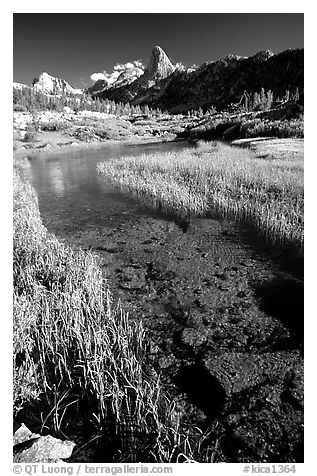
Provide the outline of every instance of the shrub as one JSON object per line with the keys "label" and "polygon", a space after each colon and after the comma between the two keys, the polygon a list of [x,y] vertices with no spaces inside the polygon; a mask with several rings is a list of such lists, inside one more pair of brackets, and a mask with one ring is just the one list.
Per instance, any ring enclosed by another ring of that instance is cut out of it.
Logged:
{"label": "shrub", "polygon": [[54,120],[50,121],[42,121],[40,125],[42,131],[54,131],[65,130],[68,126],[68,122],[66,121],[57,120]]}
{"label": "shrub", "polygon": [[13,110],[17,112],[27,112],[27,107],[23,105],[19,104],[14,104],[13,106]]}
{"label": "shrub", "polygon": [[241,127],[241,134],[245,137],[268,137],[291,138],[304,138],[304,127],[302,119],[282,120],[273,120],[253,119],[242,122]]}
{"label": "shrub", "polygon": [[23,140],[25,141],[23,142],[33,142],[36,136],[37,130],[37,129],[33,123],[31,123],[26,126],[26,132]]}

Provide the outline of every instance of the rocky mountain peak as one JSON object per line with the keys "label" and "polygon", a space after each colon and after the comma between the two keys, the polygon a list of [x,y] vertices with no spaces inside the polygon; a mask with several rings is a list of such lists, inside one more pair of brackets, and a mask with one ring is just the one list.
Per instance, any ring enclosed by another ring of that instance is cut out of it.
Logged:
{"label": "rocky mountain peak", "polygon": [[261,61],[265,61],[274,56],[274,53],[270,50],[265,50],[257,53],[252,57],[254,59],[252,60]]}
{"label": "rocky mountain peak", "polygon": [[155,46],[152,51],[152,53],[147,67],[144,74],[145,78],[149,81],[153,81],[155,82],[165,78],[175,71],[175,67],[172,63],[163,49],[159,46]]}
{"label": "rocky mountain peak", "polygon": [[74,88],[68,84],[65,80],[54,77],[43,71],[39,77],[33,84],[33,88],[36,90],[51,94],[59,94],[63,93],[77,94],[81,94],[82,90]]}
{"label": "rocky mountain peak", "polygon": [[144,74],[144,71],[138,67],[133,67],[123,71],[113,85],[115,87],[120,87],[129,85],[137,79]]}

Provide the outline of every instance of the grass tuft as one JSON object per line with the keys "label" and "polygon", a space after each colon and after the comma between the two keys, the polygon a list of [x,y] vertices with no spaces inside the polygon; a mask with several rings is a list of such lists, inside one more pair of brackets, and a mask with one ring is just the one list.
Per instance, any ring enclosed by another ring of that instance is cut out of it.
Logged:
{"label": "grass tuft", "polygon": [[113,160],[98,164],[97,168],[100,175],[132,193],[136,193],[164,210],[176,213],[183,217],[202,216],[214,213],[224,218],[231,218],[248,222],[255,226],[270,242],[295,246],[301,250],[303,246],[303,204],[304,200],[303,183],[303,161],[297,157],[275,158],[273,154],[268,158],[260,158],[252,150],[241,149],[218,143],[208,143],[200,142],[196,148],[171,153],[146,155]]}

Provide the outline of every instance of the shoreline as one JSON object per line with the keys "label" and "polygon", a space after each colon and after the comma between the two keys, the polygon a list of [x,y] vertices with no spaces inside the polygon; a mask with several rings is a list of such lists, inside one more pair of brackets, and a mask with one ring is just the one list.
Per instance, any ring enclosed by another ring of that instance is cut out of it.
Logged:
{"label": "shoreline", "polygon": [[170,118],[163,120],[153,117],[146,120],[132,121],[127,118],[99,113],[91,113],[85,110],[80,114],[55,113],[48,111],[44,111],[36,117],[36,126],[31,114],[21,113],[14,113],[13,141],[13,156],[15,160],[20,160],[30,156],[37,157],[44,155],[68,153],[72,150],[84,150],[88,148],[98,148],[108,144],[137,144],[156,143],[186,140],[177,136],[180,130],[184,130],[187,124],[187,118]]}
{"label": "shoreline", "polygon": [[[174,137],[166,138],[168,137],[138,136],[134,136],[124,139],[111,139],[100,141],[92,141],[79,142],[75,141],[59,144],[55,141],[51,142],[46,142],[42,145],[15,150],[13,150],[13,160],[18,162],[31,158],[48,158],[52,155],[61,155],[69,153],[76,150],[80,151],[90,149],[94,149],[103,148],[109,145],[114,145],[119,144],[128,146],[179,142],[192,142],[182,138],[177,138],[174,133]],[[274,147],[274,152],[277,152],[275,145],[286,145],[286,148],[289,148],[290,144],[296,144],[296,149],[303,149],[304,145],[304,139],[291,138],[257,137],[253,138],[232,140],[229,145],[239,148],[248,148],[255,150],[267,146],[269,148]],[[54,132],[49,133],[54,135]]]}
{"label": "shoreline", "polygon": [[[76,150],[80,151],[90,149],[94,149],[103,148],[109,145],[114,145],[118,144],[130,146],[160,143],[179,142],[186,142],[186,139],[180,139],[172,138],[168,139],[165,137],[155,137],[151,136],[145,137],[138,137],[132,136],[131,138],[123,139],[112,139],[101,141],[78,142],[74,141],[69,143],[62,144],[52,143],[49,142],[41,146],[24,148],[17,150],[13,150],[13,159],[19,161],[31,158],[49,157],[51,155],[61,155],[69,153]],[[49,147],[45,146],[49,143]]]}
{"label": "shoreline", "polygon": [[[52,154],[62,155],[76,149],[80,150],[101,148],[108,144],[112,145],[118,143],[127,145],[185,141],[192,143],[196,143],[200,141],[222,141],[234,146],[256,149],[276,143],[280,146],[285,143],[290,144],[304,144],[304,138],[294,137],[274,137],[261,135],[253,137],[226,137],[222,135],[205,137],[203,130],[206,119],[202,120],[198,118],[188,118],[184,116],[152,117],[145,118],[121,117],[111,114],[82,111],[78,113],[73,113],[42,111],[35,116],[29,113],[14,112],[13,131],[13,159],[19,161],[31,157],[36,158],[42,156],[48,157]],[[197,129],[201,130],[199,134],[190,134]],[[210,117],[207,122],[214,121]]]}

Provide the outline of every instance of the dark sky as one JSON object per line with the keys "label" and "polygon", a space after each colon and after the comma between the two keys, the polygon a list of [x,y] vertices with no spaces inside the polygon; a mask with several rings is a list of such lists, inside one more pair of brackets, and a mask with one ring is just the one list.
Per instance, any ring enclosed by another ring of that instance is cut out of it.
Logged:
{"label": "dark sky", "polygon": [[93,72],[112,71],[114,64],[140,59],[146,64],[154,45],[160,45],[174,63],[181,62],[188,66],[216,60],[229,53],[245,56],[250,56],[261,50],[271,49],[275,53],[290,48],[304,47],[304,15],[287,13],[258,14],[244,13],[227,14],[205,13],[165,13],[135,13],[113,14],[109,13],[47,14],[17,13],[13,15],[14,29],[13,51],[14,55],[14,81],[28,84],[43,71],[66,80],[75,87],[84,87],[91,84],[90,76]]}

